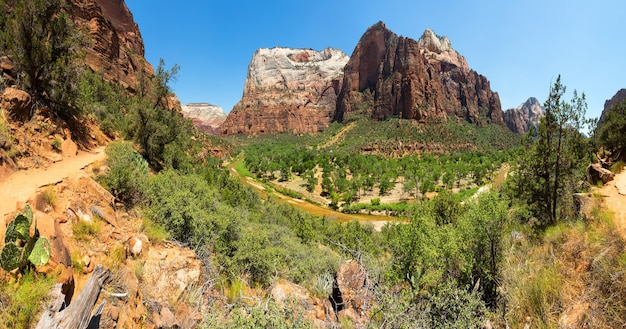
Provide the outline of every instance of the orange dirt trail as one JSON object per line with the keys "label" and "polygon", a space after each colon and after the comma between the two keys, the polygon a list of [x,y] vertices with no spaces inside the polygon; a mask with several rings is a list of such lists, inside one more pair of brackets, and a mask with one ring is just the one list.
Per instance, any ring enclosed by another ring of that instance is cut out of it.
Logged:
{"label": "orange dirt trail", "polygon": [[626,168],[621,173],[616,175],[613,181],[607,183],[598,191],[603,197],[604,206],[614,213],[614,220],[617,227],[624,238],[626,239]]}
{"label": "orange dirt trail", "polygon": [[95,161],[105,159],[104,147],[99,147],[89,152],[79,151],[77,156],[66,158],[45,168],[38,168],[20,171],[16,171],[4,179],[0,181],[0,218],[4,218],[8,214],[16,210],[16,204],[19,202],[26,202],[35,195],[39,187],[55,184],[69,177],[75,177],[76,175],[85,174],[81,170]]}

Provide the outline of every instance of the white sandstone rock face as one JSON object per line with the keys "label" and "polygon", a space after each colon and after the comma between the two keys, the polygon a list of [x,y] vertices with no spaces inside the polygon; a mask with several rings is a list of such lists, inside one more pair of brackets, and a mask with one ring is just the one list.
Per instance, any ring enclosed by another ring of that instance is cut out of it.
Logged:
{"label": "white sandstone rock face", "polygon": [[249,66],[245,89],[249,91],[256,89],[274,88],[279,89],[300,89],[305,88],[313,81],[323,82],[342,77],[344,67],[350,58],[339,49],[327,48],[322,51],[317,51],[310,49],[297,49],[276,47],[271,49],[263,48],[256,51]]}
{"label": "white sandstone rock face", "polygon": [[469,71],[469,67],[464,57],[454,50],[448,37],[439,37],[430,29],[426,29],[418,42],[418,44],[423,54],[430,60],[440,61],[453,64],[461,68],[465,71]]}
{"label": "white sandstone rock face", "polygon": [[212,105],[208,103],[189,103],[191,104],[181,106],[184,117],[197,118],[202,120],[225,119],[226,115],[223,110],[220,106]]}
{"label": "white sandstone rock face", "polygon": [[184,117],[192,119],[192,120],[197,128],[206,133],[213,134],[219,134],[221,127],[227,116],[221,107],[207,103],[191,103],[187,105],[181,105],[182,113]]}
{"label": "white sandstone rock face", "polygon": [[298,134],[303,133],[317,133],[325,130],[331,122],[343,79],[343,70],[350,57],[338,49],[327,48],[321,51],[309,49],[297,49],[276,47],[271,49],[263,48],[256,51],[248,68],[248,73],[242,97],[229,114],[222,127],[221,133],[225,135],[240,134],[251,135],[289,132]]}

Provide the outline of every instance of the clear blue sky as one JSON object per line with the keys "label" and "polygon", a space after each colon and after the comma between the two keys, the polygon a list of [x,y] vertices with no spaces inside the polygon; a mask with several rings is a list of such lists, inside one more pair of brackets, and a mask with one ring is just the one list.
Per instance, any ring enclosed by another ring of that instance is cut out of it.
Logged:
{"label": "clear blue sky", "polygon": [[207,102],[222,106],[227,113],[241,97],[249,63],[256,48],[276,46],[321,49],[328,47],[338,48],[350,55],[359,39],[369,26],[381,20],[396,34],[418,39],[426,28],[432,28],[437,34],[448,36],[454,48],[467,59],[469,66],[490,80],[492,89],[499,93],[503,109],[515,107],[533,95],[542,102],[547,98],[551,82],[560,74],[570,96],[574,89],[587,95],[590,117],[598,117],[605,101],[626,85],[626,0],[569,1],[553,0],[507,1],[445,1],[353,0],[281,1],[183,0],[174,2],[162,0],[125,0],[142,32],[148,61],[156,65],[162,57],[168,66],[176,64],[182,66],[177,82],[171,85],[182,103]]}

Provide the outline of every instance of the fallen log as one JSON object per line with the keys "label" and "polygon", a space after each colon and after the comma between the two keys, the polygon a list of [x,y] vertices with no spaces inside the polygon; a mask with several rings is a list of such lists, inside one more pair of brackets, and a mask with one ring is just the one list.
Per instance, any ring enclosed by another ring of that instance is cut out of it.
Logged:
{"label": "fallen log", "polygon": [[92,314],[93,308],[105,283],[109,279],[111,272],[100,265],[95,267],[91,276],[88,280],[85,286],[77,297],[69,306],[65,307],[65,297],[61,291],[61,284],[57,284],[52,290],[53,299],[44,312],[36,328],[39,329],[78,329],[95,328],[99,328],[99,320],[106,302],[101,303]]}

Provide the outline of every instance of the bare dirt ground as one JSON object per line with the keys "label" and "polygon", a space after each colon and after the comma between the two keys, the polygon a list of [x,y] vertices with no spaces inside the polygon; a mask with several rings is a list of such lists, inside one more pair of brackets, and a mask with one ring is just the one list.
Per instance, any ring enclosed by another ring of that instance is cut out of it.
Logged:
{"label": "bare dirt ground", "polygon": [[626,239],[626,170],[623,169],[621,173],[616,175],[615,176],[614,180],[609,182],[599,189],[597,192],[603,196],[603,205],[614,213],[614,221],[623,237]]}
{"label": "bare dirt ground", "polygon": [[87,175],[80,170],[98,160],[102,160],[105,158],[104,147],[99,147],[91,151],[79,151],[76,156],[66,158],[45,168],[38,168],[21,171],[17,171],[0,180],[0,218],[4,218],[8,214],[16,210],[16,204],[25,202],[35,195],[38,189],[44,186],[55,184],[67,178],[76,176],[81,174]]}

